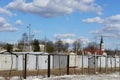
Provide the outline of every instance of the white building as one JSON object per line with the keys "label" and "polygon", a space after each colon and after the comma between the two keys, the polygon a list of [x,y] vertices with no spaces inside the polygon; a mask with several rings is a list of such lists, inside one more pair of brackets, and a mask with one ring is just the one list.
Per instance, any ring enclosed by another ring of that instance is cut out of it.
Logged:
{"label": "white building", "polygon": [[40,49],[41,52],[45,52],[45,45],[41,44],[39,45]]}

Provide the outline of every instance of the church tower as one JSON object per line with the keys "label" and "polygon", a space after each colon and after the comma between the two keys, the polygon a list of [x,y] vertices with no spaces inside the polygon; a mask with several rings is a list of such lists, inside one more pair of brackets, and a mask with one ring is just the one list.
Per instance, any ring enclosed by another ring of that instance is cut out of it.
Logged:
{"label": "church tower", "polygon": [[100,46],[100,50],[103,51],[104,51],[104,45],[103,36],[101,36]]}

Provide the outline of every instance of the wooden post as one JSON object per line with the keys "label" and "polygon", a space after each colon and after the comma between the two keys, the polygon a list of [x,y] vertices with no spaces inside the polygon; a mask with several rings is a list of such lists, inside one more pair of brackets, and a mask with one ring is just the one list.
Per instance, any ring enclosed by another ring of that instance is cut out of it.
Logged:
{"label": "wooden post", "polygon": [[39,67],[38,62],[38,57],[40,56],[36,55],[36,70],[38,70],[38,65]]}
{"label": "wooden post", "polygon": [[116,71],[116,56],[115,58],[115,73]]}
{"label": "wooden post", "polygon": [[50,77],[50,55],[48,55],[48,77]]}
{"label": "wooden post", "polygon": [[94,64],[95,62],[94,67],[94,72],[96,75],[96,52],[94,55]]}
{"label": "wooden post", "polygon": [[23,73],[23,77],[24,79],[24,75],[25,63],[25,55],[22,55],[22,62],[23,60],[22,65],[23,72],[21,73]]}
{"label": "wooden post", "polygon": [[26,79],[27,73],[27,54],[25,54],[25,58],[24,65],[24,73],[23,78]]}
{"label": "wooden post", "polygon": [[106,67],[105,70],[107,74],[108,66],[108,57],[106,55]]}
{"label": "wooden post", "polygon": [[55,67],[54,68],[55,64],[54,66],[55,59],[54,61],[55,56],[53,55],[52,54],[53,58],[53,70]]}
{"label": "wooden post", "polygon": [[75,71],[76,65],[76,56],[77,54],[74,55],[75,57],[74,63],[75,61],[74,70],[74,74],[76,74],[76,69]]}
{"label": "wooden post", "polygon": [[120,54],[119,56],[119,76],[120,74]]}
{"label": "wooden post", "polygon": [[16,56],[16,70],[18,70],[18,56]]}
{"label": "wooden post", "polygon": [[57,55],[59,56],[59,68],[60,76],[62,74],[61,71],[61,59],[60,61],[61,55]]}
{"label": "wooden post", "polygon": [[111,67],[111,73],[112,71],[112,57],[110,57],[110,61]]}
{"label": "wooden post", "polygon": [[90,61],[89,63],[90,59],[88,55],[88,75],[90,72]]}
{"label": "wooden post", "polygon": [[100,57],[100,74],[101,72],[101,55]]}
{"label": "wooden post", "polygon": [[69,75],[69,61],[70,63],[69,57],[71,56],[67,55],[67,75]]}
{"label": "wooden post", "polygon": [[84,59],[83,61],[84,52],[82,52],[82,74],[84,74]]}

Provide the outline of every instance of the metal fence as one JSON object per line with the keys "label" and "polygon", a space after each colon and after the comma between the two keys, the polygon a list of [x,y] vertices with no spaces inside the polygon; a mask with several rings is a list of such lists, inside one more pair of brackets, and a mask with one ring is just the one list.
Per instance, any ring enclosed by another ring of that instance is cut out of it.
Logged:
{"label": "metal fence", "polygon": [[120,71],[120,56],[111,56],[93,55],[86,56],[84,55],[78,55],[74,54],[70,55],[66,54],[50,54],[42,52],[1,52],[0,59],[1,57],[0,64],[0,76],[10,77],[13,76],[19,76],[24,78],[25,80],[27,77],[28,76],[33,76],[44,75],[48,77],[53,76],[75,74],[94,74],[105,73],[109,73],[113,72]]}

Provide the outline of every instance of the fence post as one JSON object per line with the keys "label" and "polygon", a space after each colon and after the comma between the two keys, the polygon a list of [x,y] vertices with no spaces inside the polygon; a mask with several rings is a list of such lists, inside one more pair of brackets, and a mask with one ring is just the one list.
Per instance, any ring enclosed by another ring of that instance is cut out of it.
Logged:
{"label": "fence post", "polygon": [[111,70],[112,73],[112,55],[110,58]]}
{"label": "fence post", "polygon": [[61,55],[58,56],[59,60],[59,63],[58,61],[59,65],[59,74],[61,75],[62,74],[61,71],[61,63],[60,59]]}
{"label": "fence post", "polygon": [[84,74],[84,60],[83,55],[84,57],[84,52],[82,52],[82,74]]}
{"label": "fence post", "polygon": [[50,55],[48,55],[48,77],[50,77]]}
{"label": "fence post", "polygon": [[69,75],[69,61],[70,63],[69,58],[71,56],[67,55],[67,75]]}
{"label": "fence post", "polygon": [[105,59],[106,59],[105,63],[106,61],[106,67],[105,70],[107,74],[108,66],[108,57],[107,55]]}
{"label": "fence post", "polygon": [[88,55],[88,75],[90,72],[90,57]]}
{"label": "fence post", "polygon": [[36,58],[36,70],[38,70],[38,65],[39,67],[38,62],[38,57],[40,56],[36,55],[35,54]]}
{"label": "fence post", "polygon": [[18,71],[18,56],[16,56],[16,68]]}
{"label": "fence post", "polygon": [[96,52],[94,55],[94,74],[96,74]]}
{"label": "fence post", "polygon": [[100,69],[100,74],[101,72],[101,55],[100,58],[100,67],[99,65]]}
{"label": "fence post", "polygon": [[116,55],[115,57],[115,73],[116,71]]}
{"label": "fence post", "polygon": [[119,56],[119,76],[120,74],[120,54]]}
{"label": "fence post", "polygon": [[27,73],[27,54],[25,54],[25,58],[24,61],[25,59],[24,64],[24,73],[23,78],[26,79]]}

